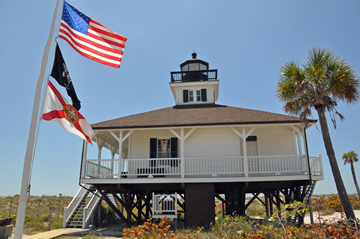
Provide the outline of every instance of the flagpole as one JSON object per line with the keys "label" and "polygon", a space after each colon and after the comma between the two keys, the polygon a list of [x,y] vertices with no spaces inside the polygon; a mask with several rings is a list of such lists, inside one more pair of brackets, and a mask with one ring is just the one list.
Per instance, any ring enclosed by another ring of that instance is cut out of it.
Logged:
{"label": "flagpole", "polygon": [[33,157],[34,148],[36,131],[39,115],[39,109],[41,97],[41,91],[43,83],[48,62],[49,54],[51,45],[53,41],[53,37],[55,26],[56,21],[59,10],[60,2],[63,2],[63,0],[57,0],[50,29],[50,31],[44,51],[41,64],[40,74],[37,83],[34,100],[32,115],[29,133],[27,147],[24,161],[24,165],[22,178],[20,196],[17,215],[14,235],[14,239],[21,239],[23,231],[24,226],[26,206],[27,200],[27,191],[29,187],[30,183],[30,175]]}

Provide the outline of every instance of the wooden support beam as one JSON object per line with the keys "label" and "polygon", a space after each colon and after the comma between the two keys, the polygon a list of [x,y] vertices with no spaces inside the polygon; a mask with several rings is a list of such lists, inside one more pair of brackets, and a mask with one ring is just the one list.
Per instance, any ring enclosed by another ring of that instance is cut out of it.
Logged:
{"label": "wooden support beam", "polygon": [[271,203],[272,204],[276,204],[276,203],[273,199],[274,195],[274,191],[266,190],[264,191],[267,191],[269,193],[269,197],[268,197]]}
{"label": "wooden support beam", "polygon": [[280,214],[281,210],[281,201],[283,203],[281,199],[280,198],[279,191],[275,191],[276,205],[279,211]]}
{"label": "wooden support beam", "polygon": [[301,202],[303,202],[306,192],[307,191],[308,185],[304,185],[302,188],[301,199],[300,197]]}
{"label": "wooden support beam", "polygon": [[120,202],[123,207],[126,207],[126,204],[123,200],[118,197],[116,193],[112,192],[111,192],[113,196],[116,200]]}
{"label": "wooden support beam", "polygon": [[137,224],[139,225],[141,224],[142,212],[141,214],[142,210],[142,199],[144,195],[144,193],[141,197],[139,194],[136,194],[137,203],[136,201],[138,213],[137,218]]}
{"label": "wooden support beam", "polygon": [[178,196],[179,196],[184,200],[185,200],[185,196],[182,194],[178,194]]}
{"label": "wooden support beam", "polygon": [[221,201],[223,203],[225,203],[225,201],[221,196],[220,198],[219,194],[215,194],[215,197]]}
{"label": "wooden support beam", "polygon": [[177,200],[177,204],[185,211],[185,205],[184,204],[179,201],[181,200]]}
{"label": "wooden support beam", "polygon": [[[102,196],[103,198],[108,204],[117,215],[125,222],[126,222],[126,218],[124,216],[118,209],[110,200],[105,193],[100,190],[95,186],[94,186]],[[131,223],[126,225],[128,226],[126,227],[131,227]]]}
{"label": "wooden support beam", "polygon": [[289,194],[289,189],[285,188],[287,189],[279,189],[278,187],[278,191],[282,193],[285,197],[285,203],[288,204],[286,203],[291,203],[292,201],[292,200]]}
{"label": "wooden support beam", "polygon": [[[254,195],[251,199],[245,206],[245,211],[249,205],[258,197],[256,196],[260,194],[259,190],[257,193],[253,194]],[[260,190],[261,192],[261,189]]]}
{"label": "wooden support beam", "polygon": [[265,199],[265,203],[266,217],[269,218],[270,217],[269,206],[269,200],[266,192],[264,192]]}
{"label": "wooden support beam", "polygon": [[146,208],[146,212],[145,219],[147,220],[149,219],[151,214],[149,213],[151,213],[150,210],[151,210],[150,207],[150,201],[152,197],[151,193],[148,193],[146,197],[146,202],[145,200]]}
{"label": "wooden support beam", "polygon": [[270,207],[269,206],[270,214],[272,216],[274,212],[273,211],[273,195],[270,191],[268,194],[269,195],[268,200],[269,198],[269,205]]}
{"label": "wooden support beam", "polygon": [[257,196],[261,193],[260,191],[258,195],[255,195],[253,192],[254,198],[255,196],[257,200],[265,206],[265,202],[264,202]]}

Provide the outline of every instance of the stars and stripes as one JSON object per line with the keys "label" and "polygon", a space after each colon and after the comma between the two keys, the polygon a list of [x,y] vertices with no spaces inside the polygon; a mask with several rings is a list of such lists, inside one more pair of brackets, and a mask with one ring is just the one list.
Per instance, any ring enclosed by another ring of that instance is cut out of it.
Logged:
{"label": "stars and stripes", "polygon": [[65,1],[64,2],[62,17],[60,26],[59,37],[67,41],[77,52],[86,57],[93,60],[106,65],[119,68],[122,58],[125,45],[127,38],[107,28],[79,11]]}

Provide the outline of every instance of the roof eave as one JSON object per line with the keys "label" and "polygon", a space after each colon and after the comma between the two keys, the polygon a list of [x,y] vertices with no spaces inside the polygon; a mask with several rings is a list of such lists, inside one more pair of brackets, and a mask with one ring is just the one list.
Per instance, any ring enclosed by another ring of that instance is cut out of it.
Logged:
{"label": "roof eave", "polygon": [[[302,121],[272,121],[266,122],[268,121],[263,121],[261,122],[236,122],[216,123],[211,123],[191,124],[183,124],[155,125],[151,125],[131,126],[125,126],[105,127],[93,127],[92,125],[93,130],[98,130],[117,129],[126,129],[147,128],[156,128],[177,127],[189,127],[206,126],[233,125],[249,125],[270,124],[294,124],[305,123]],[[317,122],[317,120],[309,120],[308,123],[312,123],[309,127]]]}

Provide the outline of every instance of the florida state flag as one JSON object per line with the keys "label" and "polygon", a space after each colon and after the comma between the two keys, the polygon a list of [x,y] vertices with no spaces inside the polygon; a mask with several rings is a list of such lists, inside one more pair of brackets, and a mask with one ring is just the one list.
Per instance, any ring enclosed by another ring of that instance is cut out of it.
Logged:
{"label": "florida state flag", "polygon": [[91,138],[95,135],[91,127],[82,115],[62,96],[50,81],[48,81],[48,84],[45,97],[44,104],[42,119],[47,120],[53,120],[59,123],[63,129],[76,135],[86,140],[91,144]]}

